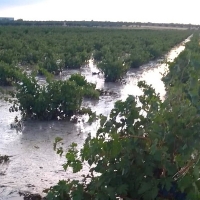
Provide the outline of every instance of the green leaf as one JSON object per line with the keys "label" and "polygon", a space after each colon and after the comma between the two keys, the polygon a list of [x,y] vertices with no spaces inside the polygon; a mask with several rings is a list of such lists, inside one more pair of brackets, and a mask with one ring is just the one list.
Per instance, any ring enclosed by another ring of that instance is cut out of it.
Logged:
{"label": "green leaf", "polygon": [[200,175],[200,170],[198,166],[195,166],[193,170],[193,172],[195,179],[199,179]]}
{"label": "green leaf", "polygon": [[150,192],[149,194],[151,198],[151,199],[155,199],[157,197],[158,193],[158,188],[157,187],[153,187]]}
{"label": "green leaf", "polygon": [[142,194],[150,190],[152,187],[151,183],[147,183],[143,182],[138,191],[138,194]]}
{"label": "green leaf", "polygon": [[124,184],[120,185],[117,189],[117,193],[120,194],[126,195],[128,190],[128,185],[127,184]]}

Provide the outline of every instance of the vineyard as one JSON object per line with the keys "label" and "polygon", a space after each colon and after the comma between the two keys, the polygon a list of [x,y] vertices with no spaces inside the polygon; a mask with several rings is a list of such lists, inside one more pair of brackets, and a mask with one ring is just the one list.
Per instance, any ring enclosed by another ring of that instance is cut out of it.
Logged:
{"label": "vineyard", "polygon": [[[81,75],[65,81],[57,81],[52,79],[49,73],[56,74],[61,73],[63,69],[69,69],[80,68],[86,64],[90,59],[94,59],[100,71],[104,74],[105,80],[114,82],[123,78],[130,67],[134,68],[159,57],[168,51],[174,46],[188,36],[190,32],[184,31],[175,31],[127,30],[75,28],[52,28],[24,27],[0,27],[0,81],[1,85],[10,85],[15,84],[16,90],[12,96],[18,99],[13,101],[13,105],[10,109],[12,112],[20,110],[24,118],[41,119],[47,120],[61,118],[61,119],[70,117],[79,111],[83,97],[85,96],[98,99],[99,95],[99,91],[95,90],[95,85],[88,83]],[[47,85],[39,85],[35,77],[38,74],[46,75]],[[33,72],[31,76],[26,73],[27,68]],[[67,95],[63,96],[64,92]]]}
{"label": "vineyard", "polygon": [[[109,118],[101,116],[100,127],[95,138],[88,136],[83,147],[80,152],[76,149],[77,145],[73,143],[65,155],[66,161],[63,166],[65,170],[72,166],[74,174],[82,169],[83,163],[87,162],[90,167],[90,173],[84,177],[83,182],[74,181],[60,181],[57,186],[52,187],[47,195],[48,199],[116,199],[120,197],[122,199],[180,199],[200,199],[200,193],[199,172],[200,171],[199,156],[199,126],[200,122],[199,113],[199,95],[200,87],[198,78],[199,72],[200,57],[199,36],[195,33],[191,42],[186,45],[186,48],[174,62],[169,64],[169,71],[163,79],[167,89],[167,96],[164,102],[161,101],[159,95],[155,93],[154,89],[142,82],[139,83],[139,87],[143,89],[144,95],[137,97],[129,96],[125,102],[120,101],[116,102],[115,107],[111,112]],[[55,146],[58,154],[62,155],[64,150],[56,145],[62,140],[58,137],[55,142]],[[138,106],[137,101],[141,102],[142,106]],[[146,111],[146,116],[140,113]],[[101,175],[93,176],[97,173]]]}
{"label": "vineyard", "polygon": [[[199,76],[200,57],[199,34],[195,32],[190,42],[186,44],[186,48],[169,66],[169,70],[163,78],[167,92],[166,98],[163,102],[153,88],[144,82],[139,82],[138,86],[143,90],[143,96],[130,96],[124,101],[117,101],[109,116],[99,115],[100,125],[95,137],[88,135],[81,150],[77,149],[77,144],[73,143],[67,151],[61,147],[62,139],[56,138],[54,148],[60,156],[64,155],[67,161],[62,165],[65,170],[71,167],[74,173],[81,171],[86,162],[90,167],[89,173],[83,177],[83,181],[71,180],[63,180],[48,190],[47,199],[52,200],[77,199],[91,200],[96,199],[100,200],[113,199],[135,200],[166,199],[182,200],[187,199],[200,199],[200,193],[199,170],[200,172],[199,155],[200,104],[199,97],[200,93]],[[74,74],[66,81],[56,80],[52,77],[64,70],[76,69],[87,66],[88,60],[93,59],[99,70],[104,76],[106,82],[113,82],[120,81],[130,68],[138,68],[143,64],[161,57],[173,47],[189,36],[191,32],[187,31],[167,30],[163,31],[143,30],[123,30],[90,28],[16,27],[0,27],[0,82],[1,86],[12,85],[17,89],[12,94],[10,111],[21,111],[22,117],[42,120],[63,119],[70,117],[80,111],[83,98],[99,99],[100,91],[95,89],[95,85],[87,82],[85,78],[79,74]],[[46,85],[40,85],[35,77],[39,74],[46,75]],[[25,70],[27,68],[33,72],[29,75]]]}
{"label": "vineyard", "polygon": [[[139,87],[143,89],[144,94],[138,97],[130,96],[124,102],[120,101],[116,102],[115,107],[111,112],[109,118],[101,117],[101,125],[95,138],[88,136],[83,147],[79,152],[76,148],[76,144],[72,144],[70,149],[66,152],[66,163],[62,166],[66,169],[72,166],[74,173],[82,169],[83,163],[87,162],[90,167],[90,174],[86,176],[83,182],[73,181],[60,181],[57,186],[52,187],[48,195],[48,199],[116,199],[120,197],[123,199],[170,199],[179,200],[200,198],[200,188],[199,175],[200,169],[199,156],[199,133],[200,119],[199,114],[200,104],[199,97],[200,93],[199,75],[200,57],[199,34],[194,34],[193,38],[186,46],[186,48],[174,62],[169,64],[169,71],[163,79],[167,89],[167,98],[162,102],[158,94],[155,93],[154,89],[142,82],[139,83]],[[58,147],[56,152],[61,155],[64,153],[62,147]],[[57,138],[56,142],[57,146],[61,138]],[[137,101],[141,101],[141,106],[138,106]],[[97,172],[100,176],[94,176]],[[90,183],[86,182],[89,177]],[[142,114],[145,110],[146,116]]]}
{"label": "vineyard", "polygon": [[[105,79],[107,81],[116,81],[122,78],[130,67],[133,68],[137,68],[141,65],[151,60],[158,58],[166,53],[173,47],[187,37],[190,33],[190,31],[165,30],[166,31],[140,30],[121,30],[109,29],[87,28],[41,27],[15,27],[0,27],[0,57],[1,65],[18,66],[28,66],[31,68],[35,68],[42,74],[41,67],[54,74],[57,74],[64,69],[71,69],[83,67],[92,57],[97,64],[100,71],[104,73]],[[0,82],[4,82],[5,77],[0,77]]]}

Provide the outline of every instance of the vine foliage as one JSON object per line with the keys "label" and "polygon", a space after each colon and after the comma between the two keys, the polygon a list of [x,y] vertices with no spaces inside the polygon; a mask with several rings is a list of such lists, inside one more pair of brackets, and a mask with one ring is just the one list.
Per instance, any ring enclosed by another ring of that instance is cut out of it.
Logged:
{"label": "vine foliage", "polygon": [[96,85],[88,83],[85,78],[79,74],[75,74],[71,76],[68,80],[64,81],[58,80],[53,80],[49,77],[46,78],[47,83],[42,85],[38,83],[38,82],[34,76],[29,76],[25,73],[20,75],[20,80],[15,84],[16,90],[13,95],[14,99],[13,104],[10,108],[11,113],[12,112],[20,110],[23,117],[26,118],[45,120],[70,118],[73,115],[77,113],[80,109],[81,104],[84,96],[97,99],[99,98],[99,92],[95,89]]}
{"label": "vine foliage", "polygon": [[[64,70],[71,69],[79,69],[88,63],[91,58],[97,63],[97,67],[104,73],[105,81],[114,82],[120,80],[123,75],[125,75],[129,68],[137,68],[151,60],[158,58],[166,53],[174,46],[190,35],[192,31],[168,30],[142,30],[107,29],[75,27],[35,26],[2,26],[0,28],[1,41],[0,39],[0,61],[6,63],[11,68],[15,68],[14,66],[24,69],[38,69],[39,75],[43,74],[42,68],[55,75],[57,75]],[[4,74],[0,74],[0,86],[1,84],[1,78],[4,78]],[[7,74],[12,72],[7,72]]]}

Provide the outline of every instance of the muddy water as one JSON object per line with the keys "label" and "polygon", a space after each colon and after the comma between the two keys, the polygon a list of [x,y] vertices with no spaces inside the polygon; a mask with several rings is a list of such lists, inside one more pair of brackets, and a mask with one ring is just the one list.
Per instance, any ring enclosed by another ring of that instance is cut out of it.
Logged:
{"label": "muddy water", "polygon": [[[71,170],[64,171],[61,166],[64,160],[55,154],[53,150],[53,143],[56,136],[64,138],[64,144],[66,148],[73,142],[77,142],[81,146],[88,133],[92,131],[93,135],[97,129],[97,124],[90,125],[82,121],[77,124],[65,121],[52,121],[48,122],[30,121],[25,122],[22,132],[18,132],[14,129],[10,129],[10,125],[14,120],[15,116],[20,114],[18,113],[9,113],[8,109],[10,105],[7,103],[0,101],[0,153],[11,156],[8,164],[0,166],[0,200],[10,199],[11,200],[19,200],[23,198],[18,195],[19,190],[32,192],[33,193],[42,193],[43,189],[47,188],[56,183],[61,179],[77,179],[81,177],[81,173],[74,175]],[[162,59],[154,61],[140,67],[140,69],[133,69],[128,72],[124,84],[116,83],[105,83],[102,75],[92,75],[92,72],[96,72],[98,71],[92,60],[90,60],[89,65],[83,68],[79,71],[73,70],[64,71],[61,76],[57,77],[57,78],[65,80],[70,74],[79,72],[84,75],[87,79],[89,81],[97,84],[97,88],[102,88],[105,90],[113,91],[117,94],[113,96],[101,96],[98,101],[92,101],[84,100],[83,105],[91,107],[93,111],[107,115],[114,106],[114,102],[120,99],[124,100],[129,94],[136,95],[140,95],[141,92],[136,83],[140,80],[144,80],[155,88],[156,92],[160,93],[161,98],[164,98],[165,93],[165,89],[161,79],[164,72],[167,68],[166,64],[161,64],[165,60],[172,61],[180,52],[184,50],[184,42],[182,44],[174,48]],[[44,80],[39,78],[42,83]],[[87,170],[87,166],[85,166],[85,170]]]}

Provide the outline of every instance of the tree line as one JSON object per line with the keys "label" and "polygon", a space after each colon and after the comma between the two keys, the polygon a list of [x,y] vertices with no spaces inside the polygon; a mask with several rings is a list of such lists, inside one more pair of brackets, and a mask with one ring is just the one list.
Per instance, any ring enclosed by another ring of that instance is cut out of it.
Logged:
{"label": "tree line", "polygon": [[18,19],[14,21],[4,18],[6,19],[0,20],[0,26],[46,26],[60,26],[77,27],[91,27],[118,28],[126,28],[151,26],[166,27],[171,27],[184,28],[188,29],[193,28],[199,29],[199,25],[191,24],[170,23],[161,23],[141,22],[126,22],[120,21],[116,22],[108,21],[92,21],[94,20],[88,21],[42,21],[26,21],[22,19]]}

